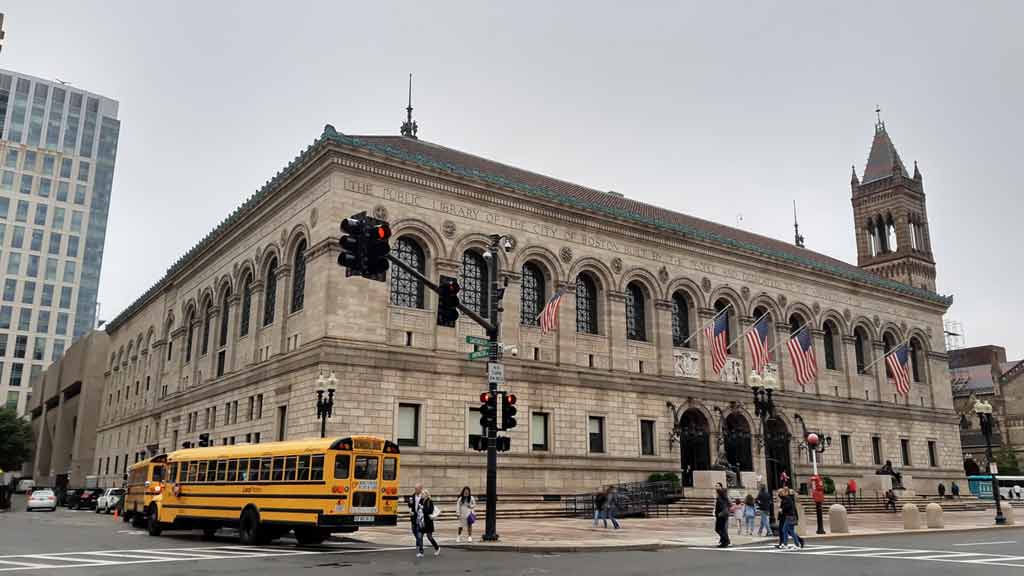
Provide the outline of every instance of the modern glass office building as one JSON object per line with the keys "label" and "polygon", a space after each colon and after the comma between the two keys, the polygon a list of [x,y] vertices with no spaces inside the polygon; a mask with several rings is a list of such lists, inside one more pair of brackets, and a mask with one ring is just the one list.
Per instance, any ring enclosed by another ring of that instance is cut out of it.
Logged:
{"label": "modern glass office building", "polygon": [[96,323],[96,304],[119,132],[118,102],[68,85],[0,69],[0,403],[24,411],[32,378],[63,353],[73,340],[89,332]]}

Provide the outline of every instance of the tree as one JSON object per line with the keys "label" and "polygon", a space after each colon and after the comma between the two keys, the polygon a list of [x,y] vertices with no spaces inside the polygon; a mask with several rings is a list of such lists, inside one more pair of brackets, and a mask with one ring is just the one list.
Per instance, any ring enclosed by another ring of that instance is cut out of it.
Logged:
{"label": "tree", "polygon": [[1009,446],[1005,446],[995,454],[995,460],[998,466],[998,474],[1005,475],[1013,476],[1020,475],[1020,467],[1014,450]]}
{"label": "tree", "polygon": [[31,456],[32,433],[30,424],[18,416],[15,410],[7,408],[0,408],[0,469],[7,471],[17,470],[21,468],[22,463],[28,460]]}

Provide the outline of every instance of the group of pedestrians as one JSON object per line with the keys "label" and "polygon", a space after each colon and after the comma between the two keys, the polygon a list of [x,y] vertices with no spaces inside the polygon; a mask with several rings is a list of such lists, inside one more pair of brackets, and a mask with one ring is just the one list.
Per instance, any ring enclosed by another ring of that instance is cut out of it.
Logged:
{"label": "group of pedestrians", "polygon": [[[428,490],[424,489],[422,483],[417,483],[414,488],[414,493],[406,499],[410,510],[411,526],[416,545],[416,558],[422,558],[424,554],[423,538],[427,539],[433,547],[435,556],[440,555],[440,547],[433,535],[435,528],[434,521],[441,515],[441,508],[434,503]],[[472,543],[472,527],[476,520],[476,500],[468,486],[462,489],[456,503],[456,513],[458,520],[458,529],[457,542],[462,542],[464,529],[467,534],[468,542]]]}
{"label": "group of pedestrians", "polygon": [[614,529],[619,530],[620,526],[615,516],[616,510],[619,503],[619,498],[617,490],[614,486],[609,486],[594,495],[593,508],[594,508],[593,521],[593,528],[597,528],[598,520],[603,520],[603,527],[608,529],[608,521],[611,521]]}
{"label": "group of pedestrians", "polygon": [[[758,529],[758,536],[772,536],[771,520],[772,496],[766,486],[761,485],[757,498],[748,494],[744,500],[730,501],[726,488],[719,483],[716,486],[716,498],[714,511],[715,519],[715,530],[719,537],[718,547],[723,548],[731,545],[728,527],[730,517],[737,520],[737,533],[742,535],[745,529],[747,534],[752,536],[755,519],[759,514],[761,520]],[[799,521],[796,493],[784,485],[777,492],[780,503],[778,517],[778,534],[779,540],[776,548],[796,549],[804,547],[804,540],[796,532],[796,526]]]}

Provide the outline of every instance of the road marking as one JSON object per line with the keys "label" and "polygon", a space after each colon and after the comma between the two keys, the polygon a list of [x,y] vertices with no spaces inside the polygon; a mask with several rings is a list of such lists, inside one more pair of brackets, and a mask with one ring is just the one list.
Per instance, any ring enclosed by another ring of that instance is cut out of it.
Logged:
{"label": "road marking", "polygon": [[691,549],[721,552],[737,552],[783,554],[791,556],[827,556],[876,559],[881,560],[912,560],[971,564],[975,565],[1024,567],[1024,556],[1014,556],[995,554],[984,552],[955,552],[939,550],[900,549],[890,548],[841,546],[826,545],[828,546],[816,546],[806,551],[783,549],[766,549],[762,546],[754,547],[732,547],[728,548],[706,547],[691,547]]}
{"label": "road marking", "polygon": [[974,546],[991,545],[1012,544],[1016,544],[1018,541],[989,541],[985,542],[977,542],[967,543],[953,544],[953,546],[963,547],[964,546]]}

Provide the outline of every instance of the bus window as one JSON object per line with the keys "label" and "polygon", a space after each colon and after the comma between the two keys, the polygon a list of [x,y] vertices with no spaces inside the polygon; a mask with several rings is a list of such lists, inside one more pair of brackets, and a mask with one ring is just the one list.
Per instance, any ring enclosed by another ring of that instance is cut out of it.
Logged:
{"label": "bus window", "polygon": [[236,478],[237,467],[239,462],[238,460],[233,459],[228,462],[227,474],[226,479],[227,482],[235,482]]}
{"label": "bus window", "polygon": [[216,481],[221,482],[225,481],[226,474],[227,468],[227,460],[220,460],[217,464]]}
{"label": "bus window", "polygon": [[208,462],[206,481],[208,482],[212,482],[216,481],[216,477],[217,461],[212,460]]}
{"label": "bus window", "polygon": [[187,462],[188,470],[187,480],[190,484],[196,481],[198,466],[196,462]]}
{"label": "bus window", "polygon": [[248,481],[259,481],[260,461],[259,459],[249,459],[248,477]]}
{"label": "bus window", "polygon": [[170,472],[169,479],[170,482],[178,482],[178,469],[179,465],[177,463],[173,463],[170,468]]}
{"label": "bus window", "polygon": [[273,459],[273,471],[271,481],[281,481],[283,478],[283,474],[285,459],[284,457],[277,457]]}
{"label": "bus window", "polygon": [[296,478],[296,456],[290,456],[286,458],[284,476],[284,481],[294,481]]}
{"label": "bus window", "polygon": [[397,458],[385,458],[383,462],[383,466],[382,479],[386,481],[392,481],[397,479]]}
{"label": "bus window", "polygon": [[152,482],[162,482],[164,477],[164,466],[159,465],[153,467],[152,472]]}
{"label": "bus window", "polygon": [[198,464],[197,482],[206,482],[207,465],[207,461],[200,461]]}
{"label": "bus window", "polygon": [[376,480],[378,472],[378,458],[369,456],[357,456],[355,462],[355,470],[354,477],[358,480]]}
{"label": "bus window", "polygon": [[272,459],[268,457],[269,458],[262,458],[260,462],[260,472],[259,481],[269,481],[271,478],[271,469]]}
{"label": "bus window", "polygon": [[311,481],[322,481],[323,479],[324,455],[320,454],[311,456]]}
{"label": "bus window", "polygon": [[346,454],[337,454],[335,459],[334,478],[340,480],[348,479],[350,472],[350,455]]}
{"label": "bus window", "polygon": [[241,459],[238,463],[237,482],[245,482],[249,480],[249,471],[248,473],[249,460],[245,459]]}
{"label": "bus window", "polygon": [[296,479],[299,481],[309,481],[310,463],[310,456],[308,455],[298,456],[297,463],[297,475]]}

